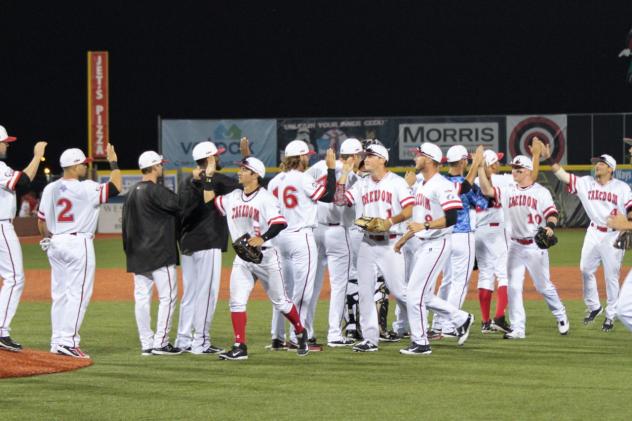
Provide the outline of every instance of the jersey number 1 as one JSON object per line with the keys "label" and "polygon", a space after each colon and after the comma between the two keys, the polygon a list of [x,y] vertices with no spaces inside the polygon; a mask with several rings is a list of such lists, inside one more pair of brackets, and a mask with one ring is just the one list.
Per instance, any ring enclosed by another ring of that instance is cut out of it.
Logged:
{"label": "jersey number 1", "polygon": [[62,198],[57,201],[57,206],[63,206],[63,208],[59,214],[57,220],[59,222],[74,222],[74,215],[70,212],[72,209],[72,202],[66,198]]}

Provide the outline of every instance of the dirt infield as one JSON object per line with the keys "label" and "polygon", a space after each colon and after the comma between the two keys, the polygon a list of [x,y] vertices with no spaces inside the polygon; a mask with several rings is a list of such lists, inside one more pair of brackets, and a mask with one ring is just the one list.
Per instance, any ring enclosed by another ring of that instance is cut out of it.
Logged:
{"label": "dirt infield", "polygon": [[0,351],[0,360],[2,363],[0,366],[0,379],[12,377],[22,377],[63,372],[74,370],[92,365],[93,363],[91,359],[81,359],[52,354],[49,352],[26,349],[21,352]]}
{"label": "dirt infield", "polygon": [[[97,269],[93,300],[106,301],[133,301],[133,279],[131,274],[127,273],[122,269]],[[582,292],[581,275],[578,267],[558,267],[551,270],[552,279],[562,299],[582,299]],[[46,269],[26,270],[26,282],[23,299],[33,301],[50,301],[50,271]],[[220,292],[219,299],[227,299],[229,295],[229,286],[230,268],[223,268]],[[529,276],[524,287],[525,299],[540,299],[541,297],[535,290]],[[476,299],[477,272],[473,272],[467,299]],[[265,291],[257,282],[250,299],[266,299]],[[322,300],[328,298],[330,292],[328,279],[326,279],[320,296]],[[600,292],[603,295],[603,272],[600,268],[597,275]],[[181,273],[178,269],[179,291],[182,292]],[[624,268],[621,273],[626,275],[629,268]]]}

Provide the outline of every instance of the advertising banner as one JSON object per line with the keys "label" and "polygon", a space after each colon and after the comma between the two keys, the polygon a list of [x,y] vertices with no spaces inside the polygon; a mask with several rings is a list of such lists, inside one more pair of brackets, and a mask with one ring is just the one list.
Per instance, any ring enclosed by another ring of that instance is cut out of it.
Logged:
{"label": "advertising banner", "polygon": [[226,152],[222,155],[221,162],[224,167],[236,167],[235,162],[241,160],[239,143],[242,137],[248,137],[251,143],[251,151],[255,156],[263,161],[266,166],[277,166],[277,149],[276,120],[259,119],[239,120],[198,120],[164,119],[161,122],[161,153],[170,162],[166,164],[166,168],[173,169],[180,167],[194,167],[195,163],[192,157],[192,151],[195,145],[202,141],[211,141],[219,148],[225,148]]}
{"label": "advertising banner", "polygon": [[563,165],[567,163],[567,117],[565,114],[553,115],[506,116],[507,124],[507,162],[517,155],[525,155],[530,156],[529,146],[532,138],[536,136],[542,140],[546,144],[551,145],[552,156],[555,161]]}
{"label": "advertising banner", "polygon": [[108,54],[107,50],[98,52],[88,51],[88,146],[89,156],[95,159],[105,159],[107,155],[106,148],[109,141],[109,77]]}

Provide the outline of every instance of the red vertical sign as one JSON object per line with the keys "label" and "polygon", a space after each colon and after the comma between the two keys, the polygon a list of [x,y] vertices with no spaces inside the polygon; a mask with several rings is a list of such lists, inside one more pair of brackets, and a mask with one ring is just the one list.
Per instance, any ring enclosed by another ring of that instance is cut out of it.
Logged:
{"label": "red vertical sign", "polygon": [[89,156],[95,159],[106,159],[106,148],[109,141],[109,76],[108,55],[107,51],[96,52],[88,51],[88,146]]}

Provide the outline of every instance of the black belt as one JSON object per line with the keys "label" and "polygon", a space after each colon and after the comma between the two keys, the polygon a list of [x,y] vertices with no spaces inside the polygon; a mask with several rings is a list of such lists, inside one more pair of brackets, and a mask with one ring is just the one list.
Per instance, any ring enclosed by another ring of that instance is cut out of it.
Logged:
{"label": "black belt", "polygon": [[330,226],[340,226],[340,223],[321,223],[321,225]]}
{"label": "black belt", "polygon": [[397,237],[398,236],[394,234],[386,235],[372,235],[368,234],[367,237],[368,238],[375,241],[385,241],[389,239],[393,239]]}

